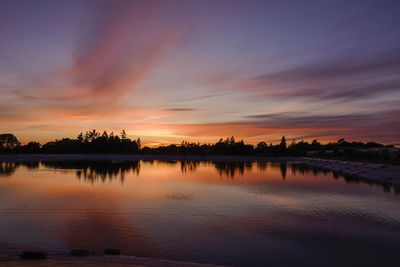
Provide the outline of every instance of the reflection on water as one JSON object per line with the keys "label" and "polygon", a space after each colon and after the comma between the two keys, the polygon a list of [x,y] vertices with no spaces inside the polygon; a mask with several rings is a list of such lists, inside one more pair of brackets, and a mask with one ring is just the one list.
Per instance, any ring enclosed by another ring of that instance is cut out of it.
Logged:
{"label": "reflection on water", "polygon": [[14,173],[16,169],[19,165],[19,163],[11,162],[0,162],[0,177],[3,176],[10,176]]}
{"label": "reflection on water", "polygon": [[196,171],[197,167],[200,165],[200,161],[189,161],[183,160],[185,161],[180,161],[180,166],[182,173],[184,173]]}
{"label": "reflection on water", "polygon": [[303,164],[284,162],[221,162],[187,161],[86,161],[69,161],[0,163],[0,244],[44,246],[51,248],[84,248],[100,251],[107,247],[120,248],[125,254],[210,263],[242,265],[285,265],[325,265],[365,265],[396,266],[400,236],[400,197],[388,186],[378,185]]}
{"label": "reflection on water", "polygon": [[22,162],[24,163],[16,162],[0,162],[0,177],[3,176],[11,176],[19,166],[24,166],[29,169],[36,169],[38,168],[40,163],[38,162]]}
{"label": "reflection on water", "polygon": [[23,166],[29,169],[38,169],[40,164],[46,167],[62,170],[75,170],[77,179],[92,183],[119,180],[123,185],[126,175],[133,174],[139,175],[140,171],[140,161],[150,165],[156,164],[159,165],[168,165],[172,166],[179,165],[182,173],[195,172],[201,164],[215,168],[220,176],[229,178],[233,180],[235,176],[243,176],[246,171],[250,171],[255,168],[260,171],[267,171],[268,167],[274,170],[279,170],[283,180],[285,180],[288,170],[294,176],[299,175],[303,176],[312,174],[316,176],[322,174],[332,174],[335,179],[343,178],[348,183],[364,183],[381,186],[385,192],[390,192],[392,189],[395,194],[400,194],[400,188],[391,185],[387,183],[381,183],[377,181],[370,181],[353,175],[349,175],[301,163],[273,162],[226,162],[222,161],[218,162],[196,161],[159,161],[155,160],[139,161],[119,161],[97,160],[67,160],[63,161],[25,162],[0,162],[0,176],[11,176],[18,167]]}
{"label": "reflection on water", "polygon": [[86,181],[93,183],[98,181],[105,182],[108,177],[109,182],[115,179],[120,179],[121,183],[123,183],[127,174],[139,174],[140,168],[140,161],[92,161],[76,160],[74,161],[53,161],[43,162],[44,166],[51,168],[58,169],[72,169],[76,170],[76,176],[80,181],[82,177]]}

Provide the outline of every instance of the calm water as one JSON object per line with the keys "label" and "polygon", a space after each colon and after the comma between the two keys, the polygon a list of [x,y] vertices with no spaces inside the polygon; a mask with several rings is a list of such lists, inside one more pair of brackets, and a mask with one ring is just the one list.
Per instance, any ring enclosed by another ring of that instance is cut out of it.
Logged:
{"label": "calm water", "polygon": [[123,254],[210,263],[242,265],[291,265],[295,264],[320,265],[359,265],[400,266],[400,194],[395,194],[392,188],[351,181],[303,165],[287,163],[234,163],[145,161],[135,162],[71,162],[46,162],[25,164],[9,163],[0,163],[0,240],[2,244],[45,246],[51,249],[84,248],[100,251],[107,247],[122,249]]}

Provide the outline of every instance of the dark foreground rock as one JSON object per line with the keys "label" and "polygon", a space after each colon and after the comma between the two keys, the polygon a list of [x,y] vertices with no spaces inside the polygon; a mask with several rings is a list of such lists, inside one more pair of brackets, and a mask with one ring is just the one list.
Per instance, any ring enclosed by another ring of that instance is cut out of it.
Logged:
{"label": "dark foreground rock", "polygon": [[89,250],[81,249],[71,249],[70,251],[70,255],[73,256],[90,256],[90,254],[91,254]]}
{"label": "dark foreground rock", "polygon": [[21,254],[21,258],[24,259],[46,259],[47,257],[47,253],[39,251],[23,251]]}
{"label": "dark foreground rock", "polygon": [[121,253],[119,249],[114,249],[106,248],[108,249],[104,249],[104,254],[113,255],[120,255]]}

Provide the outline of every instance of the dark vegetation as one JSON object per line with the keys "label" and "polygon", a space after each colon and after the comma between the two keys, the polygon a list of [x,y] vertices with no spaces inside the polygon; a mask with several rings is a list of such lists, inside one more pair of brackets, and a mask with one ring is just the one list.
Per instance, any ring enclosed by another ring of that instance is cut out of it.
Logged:
{"label": "dark vegetation", "polygon": [[316,140],[310,143],[305,141],[295,142],[295,139],[288,145],[285,137],[282,137],[281,142],[276,145],[272,145],[272,143],[262,142],[257,143],[257,145],[245,144],[243,140],[237,141],[233,137],[222,139],[215,143],[202,144],[198,143],[184,141],[179,145],[172,144],[168,146],[160,146],[155,148],[145,147],[142,148],[140,138],[134,140],[128,139],[124,130],[118,135],[112,133],[108,134],[105,130],[103,133],[94,130],[79,134],[75,139],[66,138],[49,142],[42,145],[37,142],[30,142],[25,145],[21,145],[17,138],[12,134],[0,134],[0,154],[5,154],[9,153],[18,154],[34,154],[38,153],[47,154],[136,154],[159,155],[239,155],[272,156],[305,156],[351,160],[377,162],[383,162],[395,164],[400,163],[400,152],[392,146],[385,146],[381,144],[373,142],[364,143],[362,142],[348,142],[343,139],[326,144],[322,144]]}

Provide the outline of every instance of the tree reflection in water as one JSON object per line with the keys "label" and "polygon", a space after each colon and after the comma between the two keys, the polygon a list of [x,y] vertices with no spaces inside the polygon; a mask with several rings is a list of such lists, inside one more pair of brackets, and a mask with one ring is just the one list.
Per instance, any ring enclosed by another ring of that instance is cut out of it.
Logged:
{"label": "tree reflection in water", "polygon": [[11,176],[19,166],[21,164],[17,162],[1,162],[0,165],[0,176],[7,177],[7,176]]}
{"label": "tree reflection in water", "polygon": [[200,164],[200,161],[190,161],[183,160],[179,162],[181,163],[180,164],[181,172],[183,173],[192,172],[196,171]]}
{"label": "tree reflection in water", "polygon": [[122,184],[124,182],[126,174],[133,173],[139,176],[140,168],[140,161],[106,161],[108,160],[100,161],[95,161],[77,160],[75,161],[52,161],[42,162],[44,166],[51,168],[58,169],[75,169],[77,177],[80,181],[83,178],[84,181],[92,183],[100,181],[104,182],[108,179],[110,182],[114,180],[119,178]]}
{"label": "tree reflection in water", "polygon": [[285,180],[289,170],[293,176],[300,175],[308,175],[311,173],[315,176],[332,173],[335,179],[343,178],[348,183],[358,183],[377,184],[383,187],[384,191],[390,192],[392,187],[397,195],[400,193],[400,188],[389,184],[365,179],[359,177],[308,165],[303,163],[279,162],[228,162],[220,161],[216,162],[208,161],[157,161],[121,161],[99,160],[63,160],[65,161],[21,162],[0,162],[0,177],[10,177],[21,166],[31,169],[38,169],[41,164],[48,168],[67,170],[76,170],[77,179],[92,183],[99,182],[104,182],[108,179],[110,182],[119,178],[120,182],[123,183],[126,175],[131,173],[139,175],[141,163],[153,165],[155,163],[169,165],[179,165],[182,173],[194,172],[197,171],[201,164],[214,167],[221,177],[227,177],[233,180],[236,175],[243,176],[245,172],[250,171],[254,168],[261,172],[268,172],[269,168],[280,171],[282,179]]}
{"label": "tree reflection in water", "polygon": [[215,167],[218,171],[221,176],[224,176],[229,177],[234,180],[235,175],[239,174],[239,175],[243,176],[245,170],[251,170],[252,168],[252,162],[213,162],[213,163]]}

